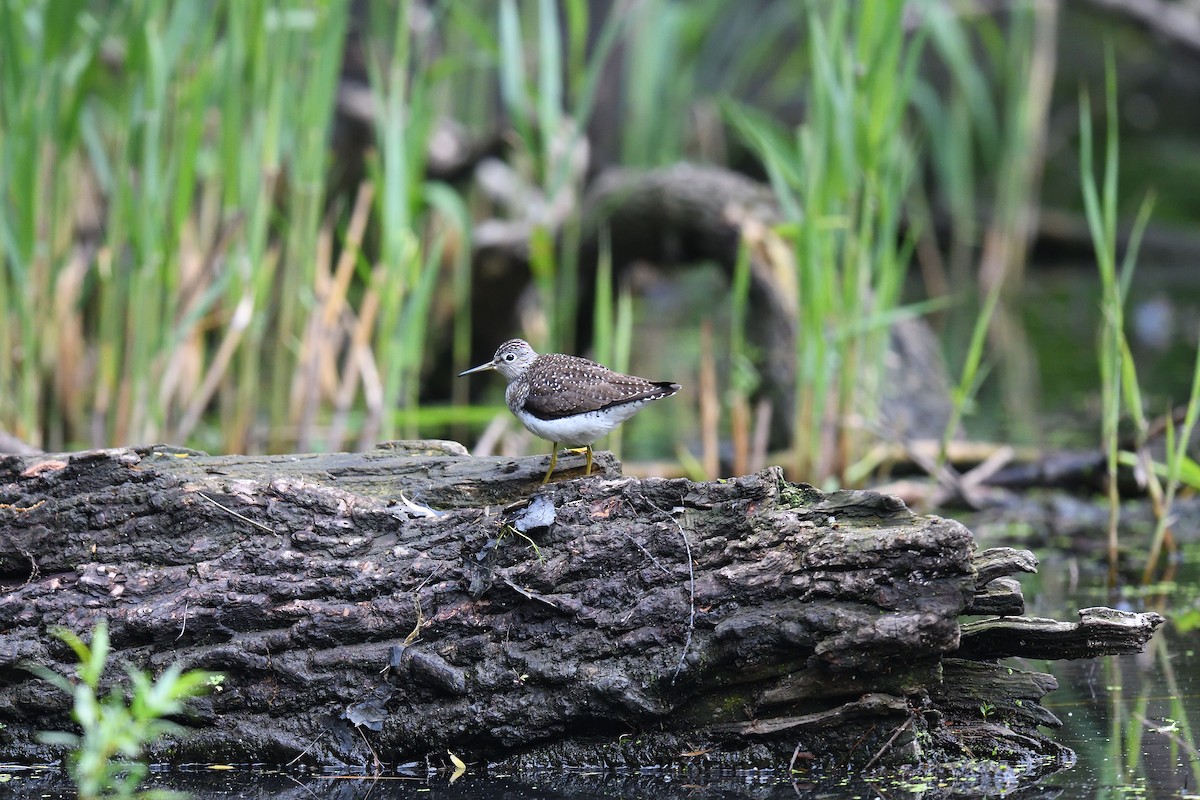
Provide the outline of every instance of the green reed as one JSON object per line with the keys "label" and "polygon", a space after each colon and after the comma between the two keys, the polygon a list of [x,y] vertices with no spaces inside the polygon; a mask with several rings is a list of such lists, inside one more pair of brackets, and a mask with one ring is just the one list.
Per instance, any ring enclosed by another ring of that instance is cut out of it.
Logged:
{"label": "green reed", "polygon": [[[1182,422],[1177,429],[1173,420],[1169,420],[1165,428],[1165,445],[1166,462],[1165,469],[1156,471],[1151,481],[1165,480],[1165,488],[1161,489],[1156,511],[1156,524],[1147,555],[1142,577],[1143,584],[1148,584],[1154,581],[1162,552],[1168,541],[1169,528],[1173,519],[1172,511],[1179,488],[1186,487],[1195,490],[1200,489],[1200,465],[1187,453],[1200,413],[1200,348],[1198,348],[1193,370],[1193,378]],[[1168,418],[1172,414],[1168,408]]]}
{"label": "green reed", "polygon": [[888,323],[898,306],[909,259],[910,242],[900,232],[901,212],[916,166],[916,148],[905,125],[922,39],[905,35],[900,5],[878,1],[858,4],[806,5],[809,118],[793,132],[785,132],[759,115],[730,105],[730,119],[764,162],[786,220],[779,232],[793,247],[798,327],[796,342],[795,409],[781,410],[794,416],[793,473],[814,479],[842,475],[863,455],[868,439],[860,420],[876,418],[882,382]]}
{"label": "green reed", "polygon": [[[6,98],[4,115],[6,212],[25,208],[29,224],[5,244],[6,311],[72,339],[45,336],[24,324],[20,386],[27,408],[17,416],[20,434],[55,447],[68,440],[125,441],[164,437],[187,394],[180,386],[201,365],[182,357],[225,287],[239,284],[234,267],[218,277],[205,256],[222,221],[247,210],[194,216],[194,197],[213,200],[213,186],[242,173],[219,158],[206,130],[213,99],[243,74],[227,74],[222,63],[237,46],[236,33],[255,23],[265,37],[266,19],[253,20],[244,6],[224,20],[194,5],[120,4],[101,19],[82,6],[33,2],[6,7],[5,29],[26,34],[9,53],[23,78]],[[45,116],[20,112],[67,88],[60,80],[69,75],[75,114],[52,123]],[[44,155],[39,180],[54,188],[55,203],[37,203],[38,189],[21,170],[18,143]],[[68,412],[59,431],[47,430],[31,406],[59,405]],[[95,223],[93,246],[76,246],[75,218],[88,214]],[[120,63],[110,68],[95,55],[101,41],[117,42]],[[217,28],[225,21],[231,34],[217,42]],[[55,285],[63,291],[55,299],[47,294]],[[230,146],[222,155],[242,155]]]}
{"label": "green reed", "polygon": [[686,133],[691,92],[678,91],[679,84],[694,85],[694,63],[689,71],[685,65],[683,31],[690,13],[689,5],[660,0],[651,0],[636,7],[637,24],[631,25],[625,84],[629,105],[626,134],[621,139],[622,164],[650,167],[672,162],[681,157]]}
{"label": "green reed", "polygon": [[749,300],[751,281],[751,256],[748,246],[742,242],[733,272],[730,289],[730,330],[728,350],[729,365],[729,382],[728,401],[730,413],[730,434],[733,445],[733,474],[744,474],[750,470],[750,432],[749,403],[751,395],[760,383],[758,372],[753,365],[751,348],[745,336],[751,311]]}
{"label": "green reed", "polygon": [[[953,411],[939,449],[939,472],[952,437],[958,434],[961,420],[972,408],[985,375],[998,375],[1006,418],[1017,438],[1032,439],[1036,416],[1031,410],[1036,386],[1035,357],[1024,337],[1014,300],[1021,286],[1035,220],[1054,61],[1055,9],[1047,4],[1017,4],[1003,24],[985,14],[968,24],[942,4],[922,5],[932,50],[945,67],[950,80],[945,90],[921,83],[914,97],[934,181],[928,191],[915,193],[913,206],[918,219],[929,219],[932,202],[948,222],[950,235],[944,256],[933,242],[918,248],[926,289],[933,294],[958,294],[960,302],[945,321],[950,362],[959,364],[957,384],[952,394]],[[991,203],[982,208],[977,198],[991,194]]]}
{"label": "green reed", "polygon": [[[633,334],[633,298],[627,282],[621,281],[614,298],[614,286],[613,267],[610,248],[606,239],[602,238],[600,243],[594,293],[593,356],[595,360],[620,372],[629,371]],[[624,426],[619,426],[605,439],[606,447],[621,459]]]}
{"label": "green reed", "polygon": [[1080,104],[1080,164],[1085,211],[1092,236],[1102,289],[1103,326],[1100,332],[1099,358],[1102,417],[1101,437],[1106,456],[1109,509],[1108,540],[1109,586],[1115,586],[1117,578],[1120,507],[1118,476],[1120,460],[1120,422],[1125,413],[1132,414],[1141,445],[1147,425],[1142,397],[1125,332],[1124,310],[1127,293],[1135,264],[1137,245],[1147,218],[1144,213],[1122,264],[1118,264],[1117,249],[1118,162],[1119,158],[1115,71],[1110,52],[1106,72],[1106,134],[1102,177],[1099,184],[1095,176],[1093,130],[1090,101],[1086,91],[1082,94]]}
{"label": "green reed", "polygon": [[[349,15],[348,2],[181,3],[78,4],[25,0],[0,6],[3,88],[0,97],[0,303],[5,315],[0,327],[0,422],[14,434],[50,449],[167,440],[230,451],[278,450],[319,441],[330,414],[361,420],[363,434],[392,434],[394,404],[416,402],[432,296],[443,250],[431,214],[453,218],[454,200],[424,186],[424,160],[437,97],[447,95],[457,62],[411,50],[408,8],[373,5],[365,37],[378,109],[379,142],[358,197],[374,200],[371,209],[330,201],[330,139]],[[367,213],[377,222],[379,258],[370,265],[361,259]]]}
{"label": "green reed", "polygon": [[[536,191],[538,207],[528,213],[530,265],[544,320],[544,331],[527,332],[536,346],[570,351],[574,349],[573,320],[581,288],[578,258],[578,210],[587,158],[585,133],[594,105],[603,67],[627,21],[622,14],[612,13],[605,19],[590,54],[586,46],[590,14],[586,3],[560,4],[547,0],[525,4],[504,0],[499,4],[497,25],[498,75],[504,107],[516,135],[513,163],[517,178]],[[534,7],[536,14],[519,13]],[[559,31],[566,30],[565,46]]]}
{"label": "green reed", "polygon": [[1188,712],[1188,705],[1185,700],[1186,695],[1177,678],[1170,654],[1169,647],[1166,637],[1159,636],[1150,641],[1156,661],[1161,665],[1168,695],[1168,711],[1164,733],[1170,736],[1172,743],[1171,754],[1174,758],[1173,763],[1188,762],[1192,786],[1200,782],[1200,758],[1196,758],[1200,750],[1197,745],[1200,741],[1197,737]]}
{"label": "green reed", "polygon": [[[1119,470],[1123,466],[1133,469],[1143,482],[1155,508],[1156,523],[1142,575],[1143,584],[1154,582],[1163,546],[1167,545],[1174,501],[1180,485],[1200,488],[1200,466],[1186,454],[1191,435],[1200,414],[1200,358],[1198,354],[1182,424],[1175,422],[1170,407],[1166,411],[1165,435],[1166,451],[1165,464],[1153,463],[1147,448],[1152,424],[1125,329],[1125,308],[1135,269],[1140,242],[1149,220],[1153,198],[1145,199],[1133,224],[1123,258],[1118,263],[1118,177],[1119,159],[1118,112],[1115,63],[1110,50],[1106,61],[1104,158],[1099,183],[1096,177],[1094,134],[1089,94],[1083,92],[1080,103],[1080,164],[1084,204],[1101,281],[1103,321],[1098,342],[1102,413],[1101,437],[1106,455],[1107,489],[1109,505],[1108,546],[1110,586],[1116,585],[1120,518]],[[1127,418],[1132,422],[1134,439],[1131,450],[1121,450],[1121,421]]]}

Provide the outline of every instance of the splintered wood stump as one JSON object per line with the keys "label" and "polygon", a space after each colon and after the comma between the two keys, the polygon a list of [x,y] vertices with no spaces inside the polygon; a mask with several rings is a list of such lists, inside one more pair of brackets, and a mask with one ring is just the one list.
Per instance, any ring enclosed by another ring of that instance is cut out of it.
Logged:
{"label": "splintered wood stump", "polygon": [[[970,531],[952,520],[915,516],[897,499],[870,492],[823,493],[784,481],[778,469],[718,482],[625,478],[609,453],[597,456],[598,475],[576,481],[583,457],[562,458],[565,479],[540,487],[546,459],[471,458],[455,443],[399,443],[370,453],[266,457],[216,457],[167,447],[0,457],[0,752],[19,760],[53,756],[35,732],[69,727],[68,700],[28,673],[28,662],[70,673],[72,654],[46,631],[57,624],[83,634],[107,619],[116,660],[156,671],[175,661],[226,674],[221,690],[194,702],[185,735],[161,747],[158,756],[178,761],[369,763],[459,756],[517,766],[716,764],[784,767],[798,754],[831,764],[928,763],[969,752],[984,740],[1016,760],[1060,753],[1037,729],[1056,720],[1037,703],[1054,679],[997,667],[992,661],[1036,639],[1042,658],[1054,635],[1038,639],[1029,631],[1047,620],[975,629],[964,661],[961,613],[1021,613],[1020,587],[1005,575],[1034,569],[1035,559],[1019,550],[977,553]],[[1069,638],[1072,657],[1141,649],[1161,617],[1114,612]],[[1088,635],[1092,625],[1122,627],[1122,635]]]}

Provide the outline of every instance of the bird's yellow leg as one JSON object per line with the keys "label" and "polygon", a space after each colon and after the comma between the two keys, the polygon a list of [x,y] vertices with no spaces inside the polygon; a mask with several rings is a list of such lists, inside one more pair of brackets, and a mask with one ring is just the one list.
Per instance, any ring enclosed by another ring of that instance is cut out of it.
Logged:
{"label": "bird's yellow leg", "polygon": [[552,474],[557,462],[557,455],[558,443],[554,441],[550,464],[546,474],[541,484],[546,486]]}
{"label": "bird's yellow leg", "polygon": [[593,452],[591,444],[582,447],[568,448],[569,452],[578,453],[586,453],[586,463],[585,476],[590,476],[592,467],[592,462]]}

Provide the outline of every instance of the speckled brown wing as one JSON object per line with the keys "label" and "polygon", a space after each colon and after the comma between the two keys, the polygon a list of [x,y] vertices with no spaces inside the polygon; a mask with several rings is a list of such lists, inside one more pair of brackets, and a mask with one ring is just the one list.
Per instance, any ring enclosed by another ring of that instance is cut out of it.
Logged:
{"label": "speckled brown wing", "polygon": [[526,374],[531,388],[524,402],[524,409],[535,416],[544,419],[560,418],[632,402],[653,400],[673,395],[680,386],[670,382],[657,382],[618,373],[590,360],[563,354],[544,354],[536,358]]}

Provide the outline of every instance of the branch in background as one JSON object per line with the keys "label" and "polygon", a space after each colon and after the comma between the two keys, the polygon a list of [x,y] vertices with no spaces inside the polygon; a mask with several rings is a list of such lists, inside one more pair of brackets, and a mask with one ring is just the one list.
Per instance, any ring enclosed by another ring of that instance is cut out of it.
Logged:
{"label": "branch in background", "polygon": [[[430,138],[425,167],[427,177],[436,180],[455,182],[468,178],[480,162],[489,157],[502,156],[506,148],[503,136],[497,131],[482,137],[473,136],[458,122],[445,118],[440,118]],[[363,147],[370,138],[377,114],[374,92],[368,84],[350,79],[343,79],[339,85],[337,96],[337,111],[339,123],[355,130],[348,138],[358,147]]]}
{"label": "branch in background", "polygon": [[1174,3],[1163,0],[1087,0],[1094,8],[1123,16],[1175,45],[1180,46],[1200,56],[1200,5],[1192,0],[1178,0]]}
{"label": "branch in background", "polygon": [[43,451],[26,443],[24,441],[0,428],[0,453],[22,455],[32,455],[41,453]]}

